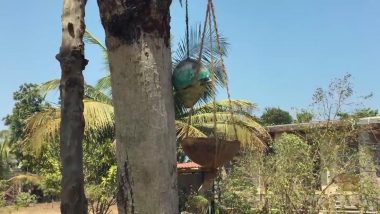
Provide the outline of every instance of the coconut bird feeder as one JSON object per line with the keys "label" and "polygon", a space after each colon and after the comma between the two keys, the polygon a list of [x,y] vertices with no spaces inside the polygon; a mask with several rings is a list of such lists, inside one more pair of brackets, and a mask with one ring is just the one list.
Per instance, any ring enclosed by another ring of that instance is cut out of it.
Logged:
{"label": "coconut bird feeder", "polygon": [[207,85],[211,80],[210,73],[202,64],[202,63],[196,60],[188,58],[179,63],[174,70],[172,80],[175,90],[182,102],[186,108],[190,108],[195,105],[204,93],[205,93]]}
{"label": "coconut bird feeder", "polygon": [[213,137],[203,138],[192,137],[188,136],[193,111],[193,107],[204,94],[208,84],[215,84],[215,75],[213,51],[211,51],[211,57],[209,69],[204,66],[201,61],[202,57],[206,30],[209,30],[210,42],[210,50],[213,50],[213,37],[216,33],[216,42],[221,64],[221,68],[227,78],[220,39],[220,35],[218,29],[212,0],[208,0],[206,13],[201,40],[201,45],[198,60],[190,58],[189,49],[188,9],[188,5],[186,0],[186,30],[187,52],[187,58],[179,63],[174,70],[172,79],[174,88],[179,97],[187,108],[191,108],[187,123],[185,138],[181,141],[181,145],[185,153],[191,160],[205,168],[216,170],[232,159],[237,154],[240,149],[240,142],[238,141],[231,101],[230,91],[226,83],[226,87],[229,103],[230,119],[234,129],[235,135],[235,140],[228,140],[220,138],[217,132],[216,101],[214,93],[213,98],[213,116],[214,120],[213,133]]}

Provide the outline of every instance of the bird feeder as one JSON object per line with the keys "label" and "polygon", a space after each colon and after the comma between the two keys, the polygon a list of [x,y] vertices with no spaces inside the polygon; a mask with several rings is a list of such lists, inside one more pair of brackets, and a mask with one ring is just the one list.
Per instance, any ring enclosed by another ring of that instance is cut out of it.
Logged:
{"label": "bird feeder", "polygon": [[[207,23],[210,31],[208,35],[210,40],[209,46],[210,44],[209,50],[214,50],[213,45],[213,33],[216,34],[217,49],[220,57],[220,62],[222,70],[227,78],[221,45],[220,44],[220,36],[216,24],[216,20],[212,0],[208,0],[205,22],[202,34],[200,52],[198,61],[193,60],[188,57],[188,59],[183,61],[174,69],[173,76],[173,84],[186,107],[192,107],[199,99],[204,93],[211,76],[213,83],[215,83],[215,63],[213,53],[213,51],[210,52],[210,67],[211,73],[200,64],[203,54],[203,48]],[[217,169],[232,159],[238,152],[240,148],[240,143],[238,140],[236,125],[234,118],[229,89],[226,83],[226,87],[229,103],[230,119],[234,129],[235,135],[235,140],[228,140],[218,137],[217,123],[215,97],[216,97],[215,93],[213,94],[214,106],[213,110],[214,120],[214,133],[213,137],[206,138],[190,137],[189,134],[189,127],[191,124],[191,118],[193,111],[193,107],[189,113],[186,133],[186,137],[181,141],[181,145],[185,153],[191,160],[205,168]],[[187,41],[187,49],[189,47]]]}
{"label": "bird feeder", "polygon": [[201,63],[196,60],[188,58],[179,63],[174,70],[172,79],[175,90],[185,107],[190,108],[201,98],[205,91],[207,87],[207,83],[211,82],[210,74],[209,70],[202,65]]}

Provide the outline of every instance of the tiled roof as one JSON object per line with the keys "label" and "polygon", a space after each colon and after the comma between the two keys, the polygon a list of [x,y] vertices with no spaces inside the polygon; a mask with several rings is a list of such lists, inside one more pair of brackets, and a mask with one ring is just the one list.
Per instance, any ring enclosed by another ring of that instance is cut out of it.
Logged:
{"label": "tiled roof", "polygon": [[201,167],[201,166],[193,162],[189,162],[187,163],[177,163],[177,169],[200,169]]}

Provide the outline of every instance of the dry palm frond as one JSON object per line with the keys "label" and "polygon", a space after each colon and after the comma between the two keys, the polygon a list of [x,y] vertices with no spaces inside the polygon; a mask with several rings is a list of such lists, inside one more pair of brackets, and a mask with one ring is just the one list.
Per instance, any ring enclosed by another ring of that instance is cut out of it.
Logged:
{"label": "dry palm frond", "polygon": [[20,174],[13,177],[7,181],[13,184],[26,184],[39,185],[41,181],[41,177],[35,174],[27,173],[24,174]]}

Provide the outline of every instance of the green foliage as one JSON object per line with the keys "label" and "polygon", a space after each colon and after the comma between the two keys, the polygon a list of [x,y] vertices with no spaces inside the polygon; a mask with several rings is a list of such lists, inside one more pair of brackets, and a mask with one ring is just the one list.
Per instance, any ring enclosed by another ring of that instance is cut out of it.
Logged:
{"label": "green foliage", "polygon": [[4,196],[6,195],[2,192],[0,192],[0,208],[3,207],[4,207],[8,204],[7,203]]}
{"label": "green foliage", "polygon": [[10,150],[9,146],[9,142],[10,132],[7,130],[3,130],[1,131],[0,132],[0,179],[5,179],[9,177],[10,169],[9,163],[10,161],[10,157],[9,150]]}
{"label": "green foliage", "polygon": [[309,197],[314,194],[315,183],[313,169],[314,171],[314,162],[311,153],[311,146],[295,135],[285,134],[274,142],[273,155],[269,156],[264,166],[267,177],[268,178],[266,182],[268,187],[267,191],[268,203],[271,204],[271,209],[279,210],[282,213],[291,213],[295,210],[307,210],[310,203]]}
{"label": "green foliage", "polygon": [[200,195],[193,195],[188,198],[186,208],[187,206],[187,210],[192,213],[202,214],[206,214],[208,207],[209,202],[208,201],[204,196]]}
{"label": "green foliage", "polygon": [[14,143],[20,140],[22,140],[25,135],[24,130],[26,121],[29,117],[35,113],[40,112],[46,104],[44,102],[44,97],[41,96],[38,89],[38,85],[34,84],[25,83],[19,87],[18,91],[14,92],[13,96],[14,102],[15,100],[15,105],[12,111],[12,114],[8,115],[4,118],[5,120],[5,125],[10,125],[11,135],[11,142]]}
{"label": "green foliage", "polygon": [[289,124],[293,122],[293,119],[289,112],[283,110],[279,108],[266,108],[260,119],[263,124],[266,125],[274,125]]}
{"label": "green foliage", "polygon": [[86,185],[86,194],[90,207],[90,212],[94,214],[106,214],[110,213],[110,207],[116,203],[117,180],[117,168],[115,165],[110,167],[108,171],[106,176],[101,178],[101,184],[94,184]]}
{"label": "green foliage", "polygon": [[113,153],[112,146],[112,139],[100,139],[96,141],[88,141],[83,144],[84,154],[84,166],[85,182],[93,184],[98,184],[102,182],[102,178],[104,178],[108,176],[110,172],[108,171],[116,164],[116,158]]}
{"label": "green foliage", "polygon": [[[306,127],[301,131],[302,135],[284,134],[273,142],[269,153],[265,155],[258,153],[245,153],[234,166],[232,172],[227,179],[222,182],[221,195],[221,209],[235,213],[319,213],[322,209],[334,213],[339,207],[335,206],[336,201],[353,205],[366,211],[375,209],[379,199],[380,190],[376,181],[376,166],[373,159],[375,151],[373,147],[364,144],[358,145],[359,140],[366,142],[371,139],[366,128],[358,125],[352,120],[344,120],[336,124],[326,123],[326,127]],[[261,196],[257,196],[255,186],[260,189]]]}
{"label": "green foliage", "polygon": [[221,185],[222,198],[220,206],[221,210],[229,211],[235,213],[247,214],[252,213],[252,211],[256,206],[255,200],[257,191],[259,177],[260,175],[258,171],[252,170],[254,168],[258,168],[256,164],[260,164],[259,159],[256,155],[259,155],[259,153],[246,153],[243,159],[242,157],[239,161],[233,168],[233,173],[227,178],[229,179],[222,180]]}
{"label": "green foliage", "polygon": [[357,109],[353,112],[351,113],[343,112],[339,112],[337,116],[341,119],[356,118],[374,117],[379,115],[378,111],[377,109],[365,108],[360,108],[362,109]]}
{"label": "green foliage", "polygon": [[41,111],[49,105],[44,102],[44,97],[40,93],[38,86],[35,84],[30,84],[26,83],[21,85],[18,91],[14,92],[13,97],[15,104],[11,114],[5,117],[5,124],[10,127],[10,138],[9,140],[12,153],[16,156],[16,158],[19,162],[24,163],[21,168],[26,171],[35,172],[33,163],[29,160],[33,158],[28,152],[24,152],[22,144],[25,138],[26,134],[25,130],[28,119],[33,115]]}
{"label": "green foliage", "polygon": [[40,187],[43,192],[45,196],[49,196],[52,199],[58,198],[59,195],[61,190],[61,178],[60,165],[57,159],[51,159],[51,168],[45,169],[41,172],[42,178],[41,182]]}
{"label": "green foliage", "polygon": [[311,112],[306,110],[302,110],[296,113],[296,121],[294,122],[301,123],[307,123],[312,121],[314,117],[314,114]]}
{"label": "green foliage", "polygon": [[36,196],[26,192],[20,192],[16,197],[16,198],[15,202],[17,206],[22,207],[28,207],[30,204],[38,202],[37,201]]}

